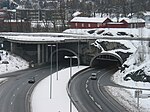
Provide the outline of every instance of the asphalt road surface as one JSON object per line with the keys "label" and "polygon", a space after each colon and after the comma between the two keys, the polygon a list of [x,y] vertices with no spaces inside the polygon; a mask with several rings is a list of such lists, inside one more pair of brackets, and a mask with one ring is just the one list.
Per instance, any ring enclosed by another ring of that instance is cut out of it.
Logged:
{"label": "asphalt road surface", "polygon": [[[91,69],[89,69],[85,71],[80,73],[74,77],[71,81],[69,85],[69,92],[72,100],[77,108],[79,112],[127,112],[126,108],[125,108],[120,104],[113,98],[108,94],[104,88],[105,86],[109,86],[114,85],[114,83],[110,81],[110,79],[111,75],[115,73],[116,69],[112,68],[98,69],[89,68]],[[91,80],[91,73],[94,73],[92,72],[97,73],[97,79],[95,80]]]}
{"label": "asphalt road surface", "polygon": [[[12,73],[4,74],[6,75],[1,75],[0,77],[6,77],[9,79],[6,82],[0,85],[0,112],[29,112],[30,101],[28,97],[28,96],[30,93],[29,91],[41,80],[49,75],[50,75],[50,67],[48,66],[49,67],[45,67],[33,69],[29,69]],[[35,81],[37,81],[33,84],[29,84],[28,81],[28,80],[30,77],[35,77]]]}
{"label": "asphalt road surface", "polygon": [[[109,80],[111,75],[116,71],[113,69],[90,69],[92,70],[85,71],[78,75],[71,81],[70,88],[71,96],[79,112],[119,112],[121,111],[126,112],[126,109],[123,107],[117,102],[104,90],[104,86],[109,85],[113,85],[113,83]],[[31,112],[29,111],[30,103],[30,91],[41,80],[49,75],[50,75],[50,66],[45,66],[47,67],[43,67],[34,69],[29,69],[12,73],[5,74],[0,76],[1,77],[7,77],[8,79],[6,82],[0,85],[0,112]],[[91,80],[90,77],[92,72],[97,72],[98,76],[97,75],[97,80]],[[36,82],[33,84],[29,84],[27,80],[31,77],[35,77]],[[53,72],[57,69],[53,68]],[[61,69],[61,68],[62,67],[58,68]]]}

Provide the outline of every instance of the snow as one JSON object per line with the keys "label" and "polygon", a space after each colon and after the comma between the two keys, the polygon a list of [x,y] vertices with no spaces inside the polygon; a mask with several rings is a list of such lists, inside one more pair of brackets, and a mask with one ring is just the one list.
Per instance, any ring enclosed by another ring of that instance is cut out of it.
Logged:
{"label": "snow", "polygon": [[149,16],[150,15],[150,11],[146,11],[144,14],[145,16]]}
{"label": "snow", "polygon": [[[0,65],[0,74],[2,74],[6,73],[20,70],[28,68],[29,66],[28,62],[27,62],[19,57],[9,53],[10,52],[8,52],[1,50],[0,51],[0,58],[1,56]],[[10,64],[3,64],[3,62],[5,62],[6,61]]]}
{"label": "snow", "polygon": [[[66,89],[67,83],[69,79],[69,68],[62,70],[58,72],[59,74],[59,80],[56,80],[56,73],[53,74],[53,88],[52,99],[49,98],[49,77],[46,78],[39,83],[34,90],[32,96],[32,108],[33,112],[53,111],[54,112],[65,112],[69,111],[69,97],[68,97]],[[148,41],[140,42],[141,41],[136,41],[114,40],[106,40],[108,39],[103,40],[99,39],[95,43],[99,41],[119,42],[123,44],[129,48],[128,50],[117,49],[109,51],[110,52],[122,51],[123,52],[130,52],[134,53],[126,60],[124,64],[130,65],[128,69],[127,67],[124,72],[117,71],[113,76],[111,80],[115,81],[115,83],[125,86],[133,88],[133,87],[145,89],[150,89],[150,83],[135,82],[131,80],[127,81],[124,81],[123,78],[127,73],[143,68],[146,73],[146,74],[150,76],[150,48],[148,47],[149,43]],[[118,88],[110,86],[106,87],[107,91],[110,91],[110,95],[111,94],[124,105],[129,108],[129,111],[134,112],[148,112],[150,108],[150,102],[149,98],[142,99],[142,98],[139,99],[140,105],[139,103],[139,108],[137,108],[137,100],[134,96],[135,92],[135,89],[119,88]],[[115,28],[111,29],[112,28],[108,28],[104,29],[69,29],[63,32],[67,35],[74,34],[76,34],[94,36],[103,36],[103,33],[111,32],[114,35],[109,37],[111,37],[116,36],[121,37],[117,35],[117,32],[126,32],[129,36],[131,33],[135,37],[140,37],[138,38],[144,37],[149,38],[150,34],[150,30],[145,28],[134,29],[124,28],[118,28],[120,29]],[[15,56],[9,54],[9,52],[7,56],[5,51],[2,53],[0,53],[0,57],[1,56],[3,61],[10,61],[8,65],[2,64],[1,65],[0,70],[0,74],[1,74],[18,70],[28,68],[28,63],[21,59]],[[73,67],[73,74],[81,69],[86,68],[82,66],[78,67]],[[142,90],[143,94],[150,94],[150,90]],[[90,34],[87,32],[91,30],[95,30],[94,34]],[[103,30],[105,31],[101,34],[97,34],[98,31],[102,31]],[[77,111],[73,106],[73,112],[77,112]],[[99,48],[103,47],[102,46],[94,44]],[[48,34],[43,33],[44,35],[48,37]],[[33,37],[37,37],[35,33]],[[6,80],[4,79],[0,79],[0,81]],[[21,37],[25,36],[23,33]],[[27,38],[28,34],[26,34]],[[19,39],[19,35],[17,38]],[[0,61],[0,63],[2,63],[2,61]],[[12,34],[14,33],[9,33]],[[58,34],[53,34],[56,35]],[[125,36],[120,36],[123,37]]]}
{"label": "snow", "polygon": [[[48,111],[59,112],[67,112],[71,111],[69,109],[70,100],[67,93],[66,89],[68,81],[69,81],[70,75],[70,68],[66,68],[66,69],[61,70],[58,72],[59,78],[57,81],[56,75],[57,73],[52,74],[53,78],[52,100],[51,98],[50,100],[50,94],[49,85],[50,81],[49,83],[50,76],[41,81],[34,90],[32,94],[32,103],[31,101],[32,108],[32,112],[44,112]],[[85,66],[77,66],[72,68],[73,71],[71,72],[74,74],[80,70],[81,70],[87,67]],[[74,106],[73,108],[73,112],[77,112],[76,108]]]}
{"label": "snow", "polygon": [[92,22],[97,23],[102,23],[108,18],[104,18],[92,17],[75,17],[70,21],[73,22],[91,22],[94,23]]}
{"label": "snow", "polygon": [[[128,23],[139,23],[137,22],[145,23],[145,20],[137,18],[119,18],[119,20],[120,22],[124,20]],[[117,18],[113,18],[113,21],[116,22],[117,22]]]}
{"label": "snow", "polygon": [[75,17],[81,14],[82,12],[77,11],[73,13],[72,16]]}
{"label": "snow", "polygon": [[[114,35],[109,37],[128,37],[126,36],[121,35],[123,36],[121,36],[117,35],[117,32],[126,32],[129,36],[130,34],[134,35],[134,38],[141,38],[141,36],[147,38],[149,38],[150,36],[150,30],[146,28],[96,28],[92,29],[68,29],[64,31],[64,33],[71,34],[79,34],[93,36],[99,36],[104,38],[105,36],[102,34],[107,33],[109,32],[113,34]],[[94,30],[96,31],[92,34],[90,34],[87,32],[92,30]],[[100,31],[101,31],[104,30],[104,32],[100,34],[96,34]]]}

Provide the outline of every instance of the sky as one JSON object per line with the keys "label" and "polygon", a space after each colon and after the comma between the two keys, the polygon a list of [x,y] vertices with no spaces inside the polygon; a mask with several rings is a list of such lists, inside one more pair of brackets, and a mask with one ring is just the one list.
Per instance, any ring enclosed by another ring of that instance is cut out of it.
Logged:
{"label": "sky", "polygon": [[[59,80],[56,80],[56,73],[53,74],[53,90],[52,99],[49,98],[49,77],[48,77],[44,79],[37,85],[32,94],[32,102],[31,104],[33,112],[45,112],[65,112],[69,111],[69,98],[67,94],[66,87],[67,83],[69,79],[69,68],[67,69],[62,69],[59,73]],[[129,56],[129,57],[125,63],[125,64],[130,65],[129,68],[125,69],[124,73],[119,71],[116,72],[113,76],[111,80],[115,81],[115,83],[129,87],[132,87],[145,88],[149,89],[150,85],[150,83],[135,82],[131,80],[127,81],[124,81],[123,78],[127,73],[143,68],[147,75],[150,75],[150,60],[149,62],[150,57],[149,52],[150,50],[148,46],[149,44],[148,42],[130,41],[116,41],[122,44],[123,44],[129,48],[130,48],[128,51],[132,52],[133,54]],[[134,95],[136,90],[134,89],[129,89],[112,87],[108,86],[109,87],[106,87],[107,91],[110,91],[112,95],[124,105],[128,107],[130,111],[131,112],[149,112],[150,106],[150,102],[149,98],[140,98],[139,101],[139,108],[137,108],[137,99]],[[24,69],[28,68],[28,63],[17,56],[8,54],[7,56],[5,51],[3,51],[3,54],[1,51],[0,55],[2,59],[0,63],[2,63],[2,61],[9,61],[9,65],[1,64],[0,67],[0,74],[2,74],[8,72],[12,72],[13,70],[18,71],[16,70]],[[150,33],[149,29],[142,29],[96,29],[94,33],[92,34],[88,34],[87,29],[73,30],[68,30],[63,32],[68,33],[76,33],[88,35],[97,35],[98,30],[105,30],[105,32],[103,33],[110,32],[114,35],[117,35],[117,32],[122,31],[123,31],[130,35],[131,34],[138,37],[144,36],[145,37],[149,37]],[[85,66],[78,67],[74,67],[73,70],[73,74],[81,69],[88,67],[86,66]],[[142,90],[142,94],[150,94],[150,91],[146,90]],[[117,48],[117,52],[119,50],[123,52],[127,52],[127,50],[118,49]],[[73,106],[73,112],[77,112],[77,111]],[[0,79],[0,81],[3,81],[8,79]],[[109,52],[116,52],[116,50],[113,50]],[[143,60],[139,60],[142,56]],[[96,40],[99,41],[103,41],[101,40]],[[111,41],[109,40],[104,40],[107,41]],[[115,40],[110,40],[113,41]]]}

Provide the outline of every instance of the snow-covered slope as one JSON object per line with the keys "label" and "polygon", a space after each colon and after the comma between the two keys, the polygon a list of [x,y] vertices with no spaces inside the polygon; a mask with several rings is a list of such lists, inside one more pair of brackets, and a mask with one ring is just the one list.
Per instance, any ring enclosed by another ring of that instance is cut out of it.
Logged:
{"label": "snow-covered slope", "polygon": [[[7,72],[11,72],[19,70],[28,68],[29,66],[28,62],[27,62],[19,57],[9,53],[10,52],[8,52],[1,50],[0,51],[0,58],[1,56],[0,65],[0,74],[7,73]],[[6,64],[7,63],[9,64]]]}

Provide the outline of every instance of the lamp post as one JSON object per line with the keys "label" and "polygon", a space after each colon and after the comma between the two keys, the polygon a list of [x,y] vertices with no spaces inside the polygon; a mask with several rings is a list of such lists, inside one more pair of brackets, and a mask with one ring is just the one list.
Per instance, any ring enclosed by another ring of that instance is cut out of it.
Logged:
{"label": "lamp post", "polygon": [[58,79],[58,41],[56,44],[56,65],[57,77],[57,81]]}
{"label": "lamp post", "polygon": [[[72,75],[72,59],[77,59],[77,56],[66,56],[63,58],[68,59],[70,59],[70,79]],[[70,112],[72,112],[72,103],[70,98]]]}
{"label": "lamp post", "polygon": [[[79,36],[78,38],[78,60],[80,56],[80,45]],[[78,69],[79,67],[79,60],[78,62]]]}
{"label": "lamp post", "polygon": [[50,63],[51,68],[50,73],[51,71],[50,80],[50,100],[52,97],[52,51],[53,49],[51,48],[57,46],[55,45],[48,45],[51,49],[51,50],[50,54],[51,52],[50,61],[51,65]]}

